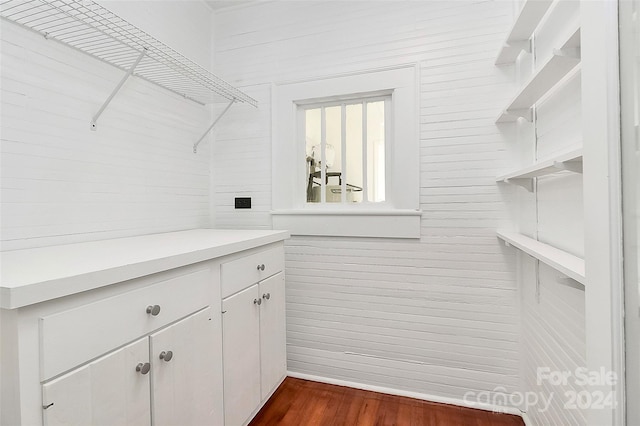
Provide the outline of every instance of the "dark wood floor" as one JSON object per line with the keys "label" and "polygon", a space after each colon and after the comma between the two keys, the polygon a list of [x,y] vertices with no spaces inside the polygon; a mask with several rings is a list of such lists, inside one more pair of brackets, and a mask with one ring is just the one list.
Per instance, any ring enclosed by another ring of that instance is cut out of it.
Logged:
{"label": "dark wood floor", "polygon": [[522,419],[517,416],[496,413],[396,396],[297,379],[288,377],[256,416],[249,426],[277,425],[288,426],[310,426],[314,425],[323,426],[375,426],[389,425],[406,426],[431,426],[435,425],[458,426],[524,426]]}

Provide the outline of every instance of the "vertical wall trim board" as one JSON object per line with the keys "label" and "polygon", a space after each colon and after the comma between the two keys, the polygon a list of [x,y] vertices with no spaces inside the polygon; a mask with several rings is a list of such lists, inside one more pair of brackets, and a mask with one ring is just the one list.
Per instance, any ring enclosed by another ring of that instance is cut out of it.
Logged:
{"label": "vertical wall trim board", "polygon": [[581,4],[582,12],[582,91],[584,110],[583,115],[585,228],[589,230],[585,235],[586,293],[587,367],[595,372],[600,368],[617,373],[618,381],[614,386],[594,386],[591,391],[615,392],[619,404],[618,408],[594,409],[588,410],[588,424],[611,424],[620,425],[624,423],[624,371],[622,276],[620,177],[620,120],[618,34],[618,1],[591,2],[583,0]]}

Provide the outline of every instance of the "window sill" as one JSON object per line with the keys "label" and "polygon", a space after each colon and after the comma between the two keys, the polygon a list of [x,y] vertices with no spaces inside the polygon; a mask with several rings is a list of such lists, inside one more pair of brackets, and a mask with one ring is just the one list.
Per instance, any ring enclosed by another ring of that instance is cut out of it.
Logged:
{"label": "window sill", "polygon": [[420,238],[420,221],[422,212],[418,210],[336,210],[280,210],[271,212],[274,229],[286,229],[293,235],[320,236],[367,237],[388,238]]}

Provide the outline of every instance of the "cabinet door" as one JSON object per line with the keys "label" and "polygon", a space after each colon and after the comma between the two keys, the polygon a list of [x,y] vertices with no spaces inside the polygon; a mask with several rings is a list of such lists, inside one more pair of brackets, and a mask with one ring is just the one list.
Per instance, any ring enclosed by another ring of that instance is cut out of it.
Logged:
{"label": "cabinet door", "polygon": [[206,308],[150,336],[151,362],[153,367],[152,376],[152,405],[153,421],[155,426],[170,425],[207,425],[220,424],[222,420],[222,413],[215,397],[215,386],[220,383],[219,377],[215,377],[217,369],[212,367],[212,362],[215,358],[214,336],[211,318],[211,308]]}
{"label": "cabinet door", "polygon": [[136,371],[136,366],[140,363],[149,363],[149,340],[145,337],[43,385],[43,407],[49,407],[43,410],[44,426],[63,425],[150,425],[150,390],[148,370]]}
{"label": "cabinet door", "polygon": [[264,400],[275,388],[286,374],[286,329],[285,306],[285,290],[284,273],[281,272],[263,281],[259,285],[262,302],[260,317],[261,371],[261,395]]}
{"label": "cabinet door", "polygon": [[225,426],[241,426],[258,406],[260,402],[260,346],[259,325],[260,305],[262,301],[257,284],[223,300],[223,353]]}

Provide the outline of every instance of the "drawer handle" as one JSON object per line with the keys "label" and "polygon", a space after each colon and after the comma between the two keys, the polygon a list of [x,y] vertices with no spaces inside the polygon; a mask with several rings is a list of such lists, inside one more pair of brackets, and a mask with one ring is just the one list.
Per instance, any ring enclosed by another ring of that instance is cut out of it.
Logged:
{"label": "drawer handle", "polygon": [[261,264],[257,266],[257,270],[262,271],[266,270],[265,269],[265,265],[263,264]]}
{"label": "drawer handle", "polygon": [[146,313],[149,314],[153,315],[151,316],[156,316],[160,313],[161,307],[158,305],[149,305],[146,309]]}
{"label": "drawer handle", "polygon": [[164,361],[167,362],[171,361],[173,355],[172,351],[163,351],[159,354],[159,358]]}
{"label": "drawer handle", "polygon": [[136,371],[142,373],[140,374],[145,375],[149,373],[151,367],[150,363],[146,362],[148,363],[139,363],[136,367]]}
{"label": "drawer handle", "polygon": [[266,293],[265,295],[264,293],[262,297],[267,300],[271,299],[270,298],[270,293]]}
{"label": "drawer handle", "polygon": [[261,305],[262,301],[261,299],[254,299],[253,303],[259,305]]}

